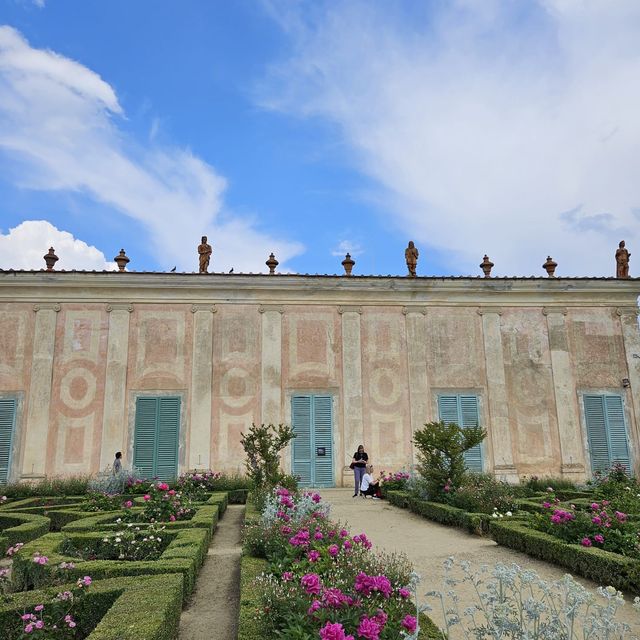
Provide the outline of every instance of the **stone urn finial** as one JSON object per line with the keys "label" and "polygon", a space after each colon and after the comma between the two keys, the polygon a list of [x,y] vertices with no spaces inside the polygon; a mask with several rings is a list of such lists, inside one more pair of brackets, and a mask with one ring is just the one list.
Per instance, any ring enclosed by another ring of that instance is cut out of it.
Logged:
{"label": "stone urn finial", "polygon": [[275,270],[279,263],[276,259],[273,252],[269,254],[269,258],[265,263],[269,269],[269,274],[271,275],[275,274]]}
{"label": "stone urn finial", "polygon": [[479,265],[483,272],[485,278],[491,278],[491,271],[494,265],[494,263],[490,261],[489,257],[485,254],[483,258],[483,262]]}
{"label": "stone urn finial", "polygon": [[541,266],[547,271],[548,277],[552,278],[555,277],[555,271],[557,266],[557,262],[556,262],[548,255],[546,262]]}
{"label": "stone urn finial", "polygon": [[58,256],[56,255],[53,247],[51,247],[46,255],[42,257],[45,259],[46,267],[46,271],[53,271],[55,263],[59,260]]}
{"label": "stone urn finial", "polygon": [[127,264],[131,261],[126,254],[124,249],[121,249],[118,255],[114,259],[117,265],[120,272],[124,272]]}
{"label": "stone urn finial", "polygon": [[351,276],[352,274],[352,270],[355,264],[355,262],[351,257],[349,253],[347,253],[344,260],[341,263],[344,268],[346,277],[347,276]]}

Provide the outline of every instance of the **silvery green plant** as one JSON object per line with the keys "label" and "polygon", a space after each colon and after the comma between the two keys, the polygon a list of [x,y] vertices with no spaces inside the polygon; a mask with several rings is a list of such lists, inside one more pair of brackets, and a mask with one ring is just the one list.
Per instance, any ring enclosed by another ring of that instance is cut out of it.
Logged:
{"label": "silvery green plant", "polygon": [[[426,597],[435,599],[441,609],[445,623],[444,636],[478,640],[637,640],[628,624],[616,620],[616,614],[625,603],[622,594],[612,587],[599,587],[595,595],[577,582],[568,574],[558,581],[550,582],[541,579],[535,571],[523,569],[516,564],[506,565],[498,563],[491,569],[485,565],[474,571],[468,562],[459,562],[461,577],[454,576],[454,559],[450,558],[444,563],[445,571],[443,590],[427,592]],[[456,585],[469,583],[475,596],[474,602],[460,610],[460,599],[456,592]],[[634,598],[633,608],[640,609],[640,598]],[[412,640],[418,636],[407,636]]]}
{"label": "silvery green plant", "polygon": [[321,512],[325,518],[329,518],[330,508],[330,504],[326,502],[318,502],[314,501],[314,494],[310,492],[305,492],[300,496],[290,496],[294,504],[293,508],[283,507],[277,494],[277,488],[267,496],[261,515],[261,520],[264,527],[270,527],[276,524],[282,524],[282,522],[278,517],[278,512],[285,511],[290,517],[289,525],[295,527],[310,517],[313,512]]}

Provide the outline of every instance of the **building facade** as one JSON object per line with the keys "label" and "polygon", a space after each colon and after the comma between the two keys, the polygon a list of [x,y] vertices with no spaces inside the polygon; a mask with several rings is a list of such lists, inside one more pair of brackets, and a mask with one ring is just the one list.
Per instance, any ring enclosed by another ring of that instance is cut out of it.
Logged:
{"label": "building facade", "polygon": [[524,475],[555,475],[581,480],[619,460],[636,474],[640,469],[640,337],[637,320],[638,279],[561,278],[464,278],[142,273],[128,272],[34,272],[0,271],[0,481],[40,478],[45,475],[99,472],[112,462],[116,450],[147,474],[165,477],[191,468],[243,472],[245,460],[239,437],[253,423],[291,423],[299,436],[285,452],[283,466],[314,486],[340,486],[352,483],[348,464],[358,444],[364,444],[377,470],[407,469],[415,460],[411,434],[425,423],[437,419],[484,426],[489,433],[484,443],[466,456],[469,466],[514,482]]}

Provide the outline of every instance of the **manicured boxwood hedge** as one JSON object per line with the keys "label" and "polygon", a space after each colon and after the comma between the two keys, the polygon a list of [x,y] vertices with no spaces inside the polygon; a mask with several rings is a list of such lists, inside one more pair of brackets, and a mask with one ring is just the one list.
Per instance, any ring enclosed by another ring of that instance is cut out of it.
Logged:
{"label": "manicured boxwood hedge", "polygon": [[[91,630],[86,640],[175,640],[178,636],[179,622],[182,604],[183,575],[174,573],[155,576],[138,576],[94,581],[73,613],[80,630]],[[8,595],[6,602],[0,602],[0,625],[3,640],[15,640],[21,636],[10,631],[19,615],[39,604],[44,604],[49,611],[60,605],[48,604],[65,586]]]}
{"label": "manicured boxwood hedge", "polygon": [[523,552],[529,555],[566,568],[574,573],[593,580],[604,585],[612,585],[618,589],[640,594],[640,561],[600,549],[569,544],[549,534],[535,530],[526,521],[520,520],[508,520],[490,522],[490,534],[497,543]]}
{"label": "manicured boxwood hedge", "polygon": [[0,512],[0,556],[4,555],[8,548],[19,542],[25,543],[36,539],[45,534],[49,531],[50,521],[47,517],[35,514],[15,513],[8,511]]}
{"label": "manicured boxwood hedge", "polygon": [[459,527],[477,535],[483,535],[489,531],[489,522],[493,519],[488,514],[467,512],[461,509],[440,503],[424,501],[416,498],[407,492],[397,491],[389,491],[387,496],[390,503],[401,508],[406,508],[419,515],[442,524]]}
{"label": "manicured boxwood hedge", "polygon": [[210,537],[206,529],[195,528],[164,532],[173,539],[158,560],[138,561],[112,560],[82,560],[61,552],[64,540],[67,536],[76,547],[82,548],[83,536],[94,540],[101,532],[67,534],[63,533],[49,533],[27,544],[14,556],[12,574],[12,584],[17,591],[32,588],[33,555],[37,553],[48,557],[49,563],[41,568],[45,581],[54,581],[56,577],[56,567],[62,562],[73,562],[76,568],[65,570],[65,574],[74,579],[87,575],[95,579],[137,575],[171,573],[181,573],[184,577],[184,599],[190,595],[194,587],[197,574],[206,556]]}
{"label": "manicured boxwood hedge", "polygon": [[54,496],[48,497],[30,497],[12,501],[0,506],[0,511],[11,510],[30,511],[39,510],[43,511],[52,507],[59,507],[62,505],[76,505],[80,504],[85,500],[86,496]]}

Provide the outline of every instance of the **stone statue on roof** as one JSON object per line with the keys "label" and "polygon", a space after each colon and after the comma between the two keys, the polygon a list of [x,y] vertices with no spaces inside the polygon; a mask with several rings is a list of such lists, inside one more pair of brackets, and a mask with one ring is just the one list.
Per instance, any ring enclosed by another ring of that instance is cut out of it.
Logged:
{"label": "stone statue on roof", "polygon": [[201,239],[201,243],[198,247],[199,261],[199,273],[208,273],[208,268],[212,251],[212,247],[207,242],[207,236],[203,236]]}
{"label": "stone statue on roof", "polygon": [[616,251],[615,255],[616,263],[616,278],[626,279],[629,278],[629,260],[631,255],[625,246],[625,242],[624,240],[619,243],[619,247]]}
{"label": "stone statue on roof", "polygon": [[411,277],[416,277],[416,272],[417,262],[419,254],[418,250],[415,246],[413,241],[409,241],[408,246],[405,250],[405,258],[410,278]]}

